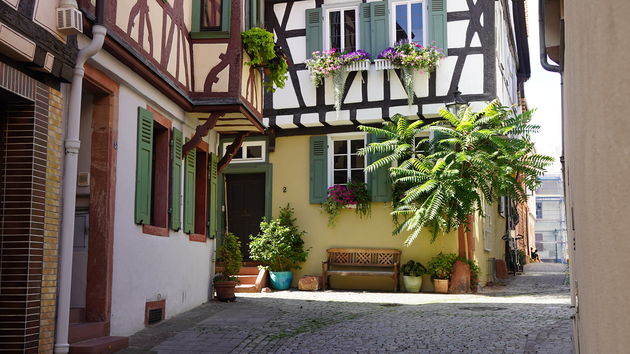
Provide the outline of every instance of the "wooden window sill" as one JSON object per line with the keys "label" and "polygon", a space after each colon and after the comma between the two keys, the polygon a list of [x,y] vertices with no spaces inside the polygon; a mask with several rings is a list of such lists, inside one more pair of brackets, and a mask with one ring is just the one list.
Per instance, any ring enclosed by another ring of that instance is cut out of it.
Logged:
{"label": "wooden window sill", "polygon": [[206,235],[202,234],[189,234],[189,240],[192,241],[197,242],[201,242],[205,243],[207,238]]}
{"label": "wooden window sill", "polygon": [[143,225],[143,233],[145,234],[157,236],[167,237],[169,236],[169,232],[168,228],[150,225]]}

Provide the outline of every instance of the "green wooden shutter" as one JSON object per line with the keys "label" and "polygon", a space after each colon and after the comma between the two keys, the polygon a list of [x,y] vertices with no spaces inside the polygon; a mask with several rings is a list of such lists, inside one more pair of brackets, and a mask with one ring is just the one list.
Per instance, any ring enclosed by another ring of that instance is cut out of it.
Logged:
{"label": "green wooden shutter", "polygon": [[178,128],[172,128],[171,155],[171,195],[170,218],[170,228],[176,231],[181,230],[181,203],[182,161],[183,134]]}
{"label": "green wooden shutter", "polygon": [[189,234],[194,233],[195,215],[195,200],[196,168],[196,149],[192,148],[187,154],[185,162],[184,185],[184,232]]}
{"label": "green wooden shutter", "polygon": [[328,178],[327,167],[327,136],[310,136],[310,203],[315,204],[324,202],[327,196]]}
{"label": "green wooden shutter", "polygon": [[372,54],[375,59],[378,53],[373,53],[371,46],[371,8],[370,3],[360,3],[360,33],[361,45],[360,49],[362,49]]}
{"label": "green wooden shutter", "polygon": [[[392,187],[389,169],[384,167],[368,174],[368,190],[372,202],[387,202],[392,200]],[[379,137],[372,134],[368,134],[368,144],[376,142],[382,142],[387,139],[384,137]],[[368,165],[383,157],[383,154],[368,154]]]}
{"label": "green wooden shutter", "polygon": [[311,58],[314,51],[319,51],[323,50],[322,8],[315,8],[313,9],[306,9],[306,57],[307,59]]}
{"label": "green wooden shutter", "polygon": [[429,27],[429,44],[443,49],[445,55],[448,55],[447,28],[447,17],[446,0],[429,0],[429,22],[428,20]]}
{"label": "green wooden shutter", "polygon": [[141,107],[138,107],[137,142],[136,177],[135,204],[135,215],[134,219],[136,224],[150,224],[151,212],[151,198],[153,139],[153,113]]}
{"label": "green wooden shutter", "polygon": [[209,157],[209,195],[208,202],[209,200],[208,215],[208,230],[207,234],[209,238],[215,238],[217,234],[218,230],[218,209],[219,197],[217,191],[218,191],[217,186],[217,172],[218,156],[212,152]]}
{"label": "green wooden shutter", "polygon": [[369,3],[370,7],[370,12],[371,24],[370,28],[371,34],[371,53],[375,58],[383,50],[391,46],[389,39],[389,20],[388,1],[381,1]]}

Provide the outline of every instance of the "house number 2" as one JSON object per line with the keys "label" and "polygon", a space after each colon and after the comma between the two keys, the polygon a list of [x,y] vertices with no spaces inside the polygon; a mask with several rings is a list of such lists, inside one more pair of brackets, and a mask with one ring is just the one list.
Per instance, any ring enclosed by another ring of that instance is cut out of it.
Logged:
{"label": "house number 2", "polygon": [[285,185],[283,188],[283,193],[286,193],[287,192],[287,188]]}

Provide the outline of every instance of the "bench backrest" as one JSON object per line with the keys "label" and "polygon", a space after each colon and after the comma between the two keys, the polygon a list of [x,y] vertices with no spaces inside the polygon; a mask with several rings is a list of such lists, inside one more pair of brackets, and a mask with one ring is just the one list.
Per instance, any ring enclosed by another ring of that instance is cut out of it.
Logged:
{"label": "bench backrest", "polygon": [[401,251],[394,249],[375,249],[353,248],[332,248],[327,250],[328,256],[328,265],[335,265],[358,266],[386,267],[391,267],[400,262]]}

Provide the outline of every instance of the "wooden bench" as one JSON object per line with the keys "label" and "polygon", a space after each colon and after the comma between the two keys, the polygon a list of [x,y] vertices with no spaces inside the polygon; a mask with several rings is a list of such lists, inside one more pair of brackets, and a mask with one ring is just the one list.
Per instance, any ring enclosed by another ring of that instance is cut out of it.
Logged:
{"label": "wooden bench", "polygon": [[328,277],[332,275],[347,276],[380,276],[392,278],[394,281],[394,291],[398,291],[399,285],[400,259],[401,251],[394,249],[377,249],[355,248],[332,248],[327,250],[328,255],[327,260],[322,262],[322,289],[326,290],[328,282]]}

